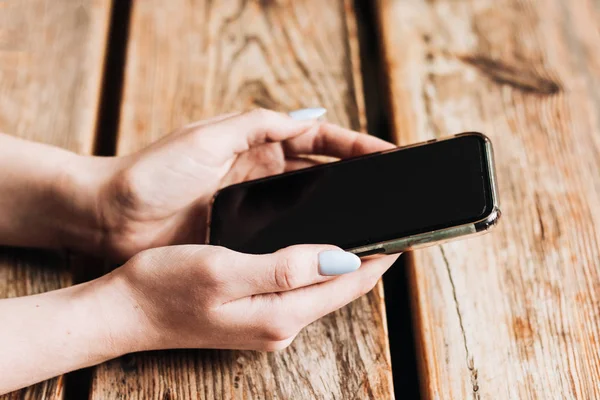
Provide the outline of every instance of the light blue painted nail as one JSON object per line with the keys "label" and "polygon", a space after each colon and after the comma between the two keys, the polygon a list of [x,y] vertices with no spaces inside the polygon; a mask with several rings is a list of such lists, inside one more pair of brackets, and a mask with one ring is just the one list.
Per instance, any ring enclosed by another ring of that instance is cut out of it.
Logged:
{"label": "light blue painted nail", "polygon": [[340,275],[355,271],[361,266],[361,259],[356,255],[352,253],[339,250],[329,250],[321,252],[318,256],[319,260],[319,274],[328,276],[335,275]]}
{"label": "light blue painted nail", "polygon": [[320,107],[316,107],[314,108],[306,108],[293,111],[289,112],[288,115],[295,120],[301,121],[306,120],[316,119],[321,117],[328,111],[324,108]]}

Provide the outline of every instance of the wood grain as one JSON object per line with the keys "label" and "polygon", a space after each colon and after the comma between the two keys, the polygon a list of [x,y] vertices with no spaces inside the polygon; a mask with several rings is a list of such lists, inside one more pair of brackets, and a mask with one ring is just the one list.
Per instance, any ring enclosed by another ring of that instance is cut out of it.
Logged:
{"label": "wood grain", "polygon": [[415,252],[411,269],[420,331],[419,340],[424,393],[430,398],[557,399],[600,399],[600,354],[599,350],[600,306],[600,227],[600,91],[600,5],[597,1],[527,0],[378,0],[377,5],[396,138],[399,143],[419,141],[468,130],[486,132],[494,142],[503,216],[497,229],[489,235]]}
{"label": "wood grain", "polygon": [[[135,151],[180,126],[195,120],[227,112],[260,106],[273,109],[288,110],[319,105],[329,108],[328,119],[361,130],[365,121],[361,93],[354,12],[350,2],[342,0],[323,2],[309,0],[291,1],[147,1],[134,2],[133,6],[118,143],[118,153],[125,154]],[[393,394],[382,289],[379,285],[373,292],[341,310],[307,327],[288,350],[272,354],[234,351],[177,351],[136,354],[101,365],[93,373],[92,399],[214,399],[343,399],[358,398],[391,399]]]}
{"label": "wood grain", "polygon": [[[78,0],[0,0],[0,131],[33,140],[52,144],[83,153],[92,153],[95,127],[110,5],[110,1]],[[0,298],[22,296],[56,289],[71,284],[67,258],[41,251],[0,248]],[[62,399],[64,378],[60,377],[1,397],[11,399]]]}

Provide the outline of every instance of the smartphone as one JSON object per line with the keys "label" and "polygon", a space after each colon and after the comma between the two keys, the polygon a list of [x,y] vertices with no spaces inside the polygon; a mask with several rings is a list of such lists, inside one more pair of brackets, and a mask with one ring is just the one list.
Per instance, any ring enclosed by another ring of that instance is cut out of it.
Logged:
{"label": "smartphone", "polygon": [[361,256],[383,253],[388,254],[414,249],[484,232],[496,224],[500,216],[491,141],[484,135],[474,131],[453,136],[286,173],[230,186],[221,190],[214,196],[210,213],[207,238],[209,243],[252,254],[269,253],[294,244],[333,244]]}

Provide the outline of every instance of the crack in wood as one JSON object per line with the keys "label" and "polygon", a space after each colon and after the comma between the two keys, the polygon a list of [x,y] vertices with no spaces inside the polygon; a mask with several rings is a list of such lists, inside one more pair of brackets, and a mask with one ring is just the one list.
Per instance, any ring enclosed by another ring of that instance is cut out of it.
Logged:
{"label": "crack in wood", "polygon": [[467,55],[457,57],[462,61],[476,68],[483,74],[496,83],[503,85],[507,85],[524,92],[546,96],[550,96],[560,93],[562,89],[559,83],[547,78],[538,75],[535,71],[507,64],[503,62],[481,55]]}
{"label": "crack in wood", "polygon": [[440,248],[441,254],[445,264],[452,290],[453,299],[458,317],[460,327],[463,340],[464,347],[466,354],[466,359],[467,367],[470,372],[470,377],[472,388],[473,399],[478,400],[480,399],[478,378],[478,371],[474,364],[474,360],[470,353],[467,343],[466,334],[464,327],[462,316],[457,296],[455,284],[453,279],[449,262],[445,253],[444,249],[441,245]]}

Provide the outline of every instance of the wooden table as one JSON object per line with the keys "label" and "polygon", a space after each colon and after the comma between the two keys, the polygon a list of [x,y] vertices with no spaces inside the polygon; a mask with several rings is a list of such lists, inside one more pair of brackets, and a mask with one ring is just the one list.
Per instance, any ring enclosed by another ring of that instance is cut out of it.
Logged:
{"label": "wooden table", "polygon": [[[409,259],[422,391],[426,398],[439,399],[585,399],[600,398],[600,228],[600,121],[600,2],[592,0],[377,0],[365,7],[372,7],[379,39],[362,45],[378,47],[367,54],[381,54],[381,64],[363,70],[377,73],[381,79],[364,76],[370,86],[377,82],[395,140],[402,145],[471,129],[486,132],[495,144],[503,218],[494,234],[414,252]],[[0,2],[0,131],[61,146],[85,154],[128,154],[186,123],[220,113],[257,106],[285,110],[316,105],[328,107],[330,120],[361,131],[366,125],[357,31],[356,4],[349,0],[244,1],[174,0],[5,0]],[[345,308],[309,326],[287,351],[272,354],[232,351],[186,351],[145,353],[124,357],[91,369],[89,394],[92,399],[194,399],[198,398],[289,399],[394,398],[382,285]],[[89,264],[68,256],[31,250],[0,250],[0,297],[26,295],[73,284],[73,274]],[[63,399],[69,376],[56,378],[4,397],[13,399],[28,398]]]}
{"label": "wooden table", "polygon": [[423,390],[427,398],[480,399],[600,399],[600,246],[600,173],[600,2],[591,0],[379,0],[377,6],[384,59],[383,64],[388,79],[394,136],[398,143],[407,143],[467,130],[485,131],[494,141],[503,216],[498,228],[490,235],[415,252],[411,269],[419,327],[418,332]]}

